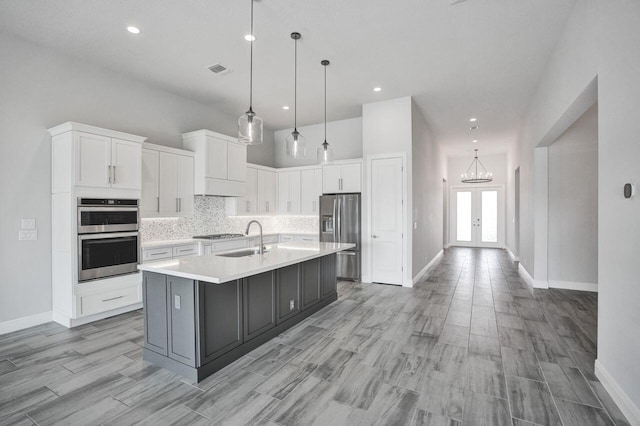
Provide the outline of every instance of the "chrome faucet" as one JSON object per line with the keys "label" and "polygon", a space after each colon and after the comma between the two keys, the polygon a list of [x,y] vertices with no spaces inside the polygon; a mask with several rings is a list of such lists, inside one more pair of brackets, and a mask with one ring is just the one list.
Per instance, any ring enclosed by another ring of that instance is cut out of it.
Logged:
{"label": "chrome faucet", "polygon": [[251,220],[248,224],[245,232],[245,236],[249,234],[249,232],[251,224],[256,223],[259,227],[260,233],[260,237],[259,254],[262,255],[264,254],[263,235],[263,229],[261,223],[256,220]]}

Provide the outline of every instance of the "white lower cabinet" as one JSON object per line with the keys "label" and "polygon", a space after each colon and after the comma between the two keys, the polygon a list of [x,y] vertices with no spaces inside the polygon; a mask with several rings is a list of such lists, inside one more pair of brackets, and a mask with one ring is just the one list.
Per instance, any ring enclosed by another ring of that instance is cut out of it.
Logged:
{"label": "white lower cabinet", "polygon": [[82,316],[91,315],[138,303],[141,301],[140,296],[140,290],[138,286],[133,287],[125,287],[123,288],[101,293],[88,295],[79,297],[80,301],[80,312]]}

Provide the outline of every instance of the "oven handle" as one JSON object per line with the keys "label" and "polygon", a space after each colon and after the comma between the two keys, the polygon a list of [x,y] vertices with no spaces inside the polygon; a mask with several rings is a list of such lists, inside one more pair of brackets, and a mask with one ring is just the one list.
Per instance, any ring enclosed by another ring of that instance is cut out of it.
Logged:
{"label": "oven handle", "polygon": [[110,238],[133,237],[138,237],[140,233],[136,232],[118,232],[114,233],[108,233],[88,234],[84,234],[78,235],[78,239],[82,241],[83,240],[101,239]]}
{"label": "oven handle", "polygon": [[81,212],[86,212],[117,211],[137,211],[139,207],[135,206],[120,206],[122,207],[114,206],[105,207],[99,206],[78,206],[78,210]]}

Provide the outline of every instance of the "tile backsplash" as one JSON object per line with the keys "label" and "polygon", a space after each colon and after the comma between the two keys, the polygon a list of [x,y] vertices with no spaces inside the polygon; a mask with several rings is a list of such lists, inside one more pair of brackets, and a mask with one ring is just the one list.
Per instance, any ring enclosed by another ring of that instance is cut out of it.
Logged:
{"label": "tile backsplash", "polygon": [[[318,217],[312,216],[225,216],[225,197],[196,196],[194,200],[194,213],[191,217],[177,218],[146,218],[141,220],[141,236],[143,242],[148,242],[164,240],[185,239],[198,235],[226,233],[244,233],[247,223],[253,219],[259,220],[263,227],[263,233],[317,233],[319,228]],[[252,227],[251,233],[257,232],[257,227]]]}

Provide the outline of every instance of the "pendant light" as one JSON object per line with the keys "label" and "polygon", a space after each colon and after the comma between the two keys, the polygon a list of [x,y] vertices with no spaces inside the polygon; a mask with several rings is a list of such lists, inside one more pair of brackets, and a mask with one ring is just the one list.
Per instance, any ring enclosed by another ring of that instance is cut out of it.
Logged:
{"label": "pendant light", "polygon": [[254,0],[250,0],[251,6],[250,37],[247,38],[250,42],[250,85],[249,110],[238,119],[238,133],[239,141],[249,145],[261,144],[263,141],[263,120],[255,114],[252,108],[253,70],[253,43],[255,39],[253,27],[253,8]]}
{"label": "pendant light", "polygon": [[317,150],[317,160],[320,165],[329,164],[333,162],[334,157],[334,153],[333,149],[327,141],[326,133],[327,123],[327,91],[326,76],[327,66],[331,64],[329,60],[322,60],[321,64],[324,68],[324,141],[321,145]]}
{"label": "pendant light", "polygon": [[[461,175],[461,182],[473,184],[474,183],[487,183],[492,181],[492,173],[488,172],[482,163],[478,158],[478,149],[474,149],[475,153],[475,156],[466,172]],[[478,164],[481,168],[481,170],[478,170]]]}
{"label": "pendant light", "polygon": [[294,41],[294,129],[291,134],[286,137],[286,149],[287,155],[293,158],[302,158],[306,156],[306,139],[297,131],[297,41],[301,38],[301,34],[297,32],[292,32],[291,37]]}

